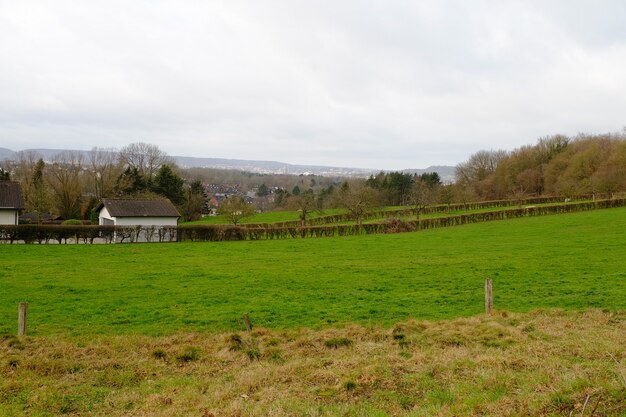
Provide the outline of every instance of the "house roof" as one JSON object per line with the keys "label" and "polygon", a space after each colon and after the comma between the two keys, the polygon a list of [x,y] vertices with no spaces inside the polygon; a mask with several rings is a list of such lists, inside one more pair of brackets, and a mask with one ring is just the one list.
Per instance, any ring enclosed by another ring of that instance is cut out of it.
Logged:
{"label": "house roof", "polygon": [[25,204],[23,195],[19,183],[12,181],[0,181],[0,209],[12,209],[21,210],[25,208]]}
{"label": "house roof", "polygon": [[26,223],[32,223],[40,221],[43,222],[48,222],[65,220],[63,217],[55,215],[51,213],[47,212],[41,213],[33,212],[29,212],[23,214],[19,216],[19,221]]}
{"label": "house roof", "polygon": [[180,215],[172,203],[167,199],[142,200],[118,199],[104,199],[96,208],[96,212],[100,212],[104,206],[112,217],[180,217]]}

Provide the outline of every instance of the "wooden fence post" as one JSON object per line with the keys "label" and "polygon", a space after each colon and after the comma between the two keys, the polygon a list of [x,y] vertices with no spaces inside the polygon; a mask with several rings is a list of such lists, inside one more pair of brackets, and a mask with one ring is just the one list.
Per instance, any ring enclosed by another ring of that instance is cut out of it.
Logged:
{"label": "wooden fence post", "polygon": [[488,277],[485,281],[485,310],[486,314],[491,314],[493,307],[493,292],[492,279]]}
{"label": "wooden fence post", "polygon": [[19,303],[18,312],[18,336],[24,336],[26,335],[27,325],[27,319],[28,303],[26,302],[21,302]]}
{"label": "wooden fence post", "polygon": [[244,313],[243,318],[244,323],[248,332],[251,332],[252,328],[251,321],[250,323],[249,315],[248,313]]}

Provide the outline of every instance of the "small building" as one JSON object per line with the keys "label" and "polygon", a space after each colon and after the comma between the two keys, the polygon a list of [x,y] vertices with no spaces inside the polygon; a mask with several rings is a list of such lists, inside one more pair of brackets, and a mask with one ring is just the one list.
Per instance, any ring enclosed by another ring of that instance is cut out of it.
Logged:
{"label": "small building", "polygon": [[19,212],[25,208],[24,198],[19,183],[12,181],[0,181],[0,224],[8,225],[17,225],[19,218]]}
{"label": "small building", "polygon": [[99,217],[99,225],[132,226],[177,226],[180,215],[173,204],[167,199],[140,200],[128,199],[104,199],[96,208],[95,210]]}
{"label": "small building", "polygon": [[[173,204],[167,199],[155,199],[151,200],[141,199],[105,199],[94,209],[99,218],[99,225],[132,226],[135,234],[128,235],[129,241],[154,241],[158,235],[158,241],[175,240],[174,229],[177,225],[180,215]],[[115,241],[123,241],[125,236],[122,232],[116,234]],[[165,238],[162,232],[171,229]]]}

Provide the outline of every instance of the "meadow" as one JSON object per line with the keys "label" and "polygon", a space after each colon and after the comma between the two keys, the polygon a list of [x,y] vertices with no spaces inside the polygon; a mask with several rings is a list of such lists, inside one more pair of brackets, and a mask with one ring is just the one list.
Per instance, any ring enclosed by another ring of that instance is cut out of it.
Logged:
{"label": "meadow", "polygon": [[[626,227],[626,208],[610,209],[481,223],[404,234],[234,242],[95,245],[0,245],[0,416],[235,416],[351,416],[358,417],[383,416],[626,416],[626,263],[623,233]],[[15,337],[18,301],[29,301],[29,326],[27,337]],[[486,276],[494,279],[495,313],[483,314],[483,284]],[[254,327],[251,332],[244,331],[241,315],[249,311]]]}
{"label": "meadow", "polygon": [[494,279],[494,304],[497,309],[518,312],[544,308],[625,310],[626,306],[626,265],[623,232],[626,228],[626,209],[621,208],[534,218],[527,218],[392,235],[375,235],[299,240],[202,243],[95,245],[0,245],[0,334],[15,333],[17,304],[21,301],[29,301],[29,335],[69,335],[116,334],[165,335],[181,332],[222,332],[242,329],[241,315],[248,311],[254,325],[274,329],[339,327],[350,323],[389,326],[406,319],[447,319],[472,316],[483,312],[483,282],[488,276]]}

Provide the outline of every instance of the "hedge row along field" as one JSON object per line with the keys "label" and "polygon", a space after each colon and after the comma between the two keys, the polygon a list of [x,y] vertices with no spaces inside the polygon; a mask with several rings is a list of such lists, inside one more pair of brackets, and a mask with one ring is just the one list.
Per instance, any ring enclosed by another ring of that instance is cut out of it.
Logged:
{"label": "hedge row along field", "polygon": [[[425,215],[437,213],[447,213],[461,211],[469,211],[486,209],[491,208],[500,208],[518,206],[543,204],[558,203],[564,203],[564,197],[534,197],[530,198],[517,200],[498,200],[478,202],[463,203],[459,203],[447,205],[437,205],[429,206],[420,210],[420,215]],[[375,219],[389,219],[405,217],[416,217],[417,209],[408,207],[407,208],[388,210],[374,210],[364,214],[361,219],[364,221]],[[349,213],[336,214],[311,218],[306,221],[306,226],[316,226],[343,223],[348,222],[353,220]],[[271,224],[276,227],[301,227],[300,220],[286,222],[276,222]],[[579,195],[568,200],[575,201],[593,200],[593,196],[589,195]],[[264,227],[266,224],[247,223],[246,226],[255,227]]]}
{"label": "hedge row along field", "polygon": [[[130,242],[219,241],[248,240],[271,240],[275,239],[350,236],[365,234],[383,234],[407,232],[499,220],[611,208],[626,206],[626,198],[598,201],[519,208],[416,220],[404,220],[392,218],[384,222],[366,223],[358,227],[354,225],[332,225],[299,227],[297,222],[290,226],[285,226],[285,223],[271,224],[249,224],[237,226],[223,225],[183,225],[176,227],[116,226],[48,225],[22,225],[14,226],[8,225],[0,226],[0,241],[11,243],[22,241],[26,243],[66,243],[70,240],[76,243],[92,243],[98,238],[107,243],[115,241],[121,243]],[[482,208],[487,204],[497,204],[501,202],[487,202],[464,207],[468,210]],[[331,217],[343,218],[345,214]]]}

